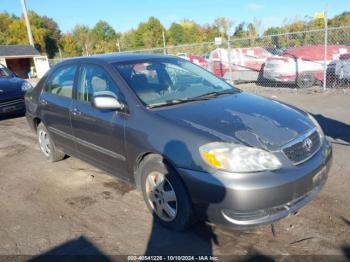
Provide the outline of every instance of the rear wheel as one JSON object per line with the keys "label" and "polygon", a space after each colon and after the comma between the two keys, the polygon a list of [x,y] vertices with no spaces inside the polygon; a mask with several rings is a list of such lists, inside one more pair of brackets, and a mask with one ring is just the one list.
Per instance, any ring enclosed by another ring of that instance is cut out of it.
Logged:
{"label": "rear wheel", "polygon": [[56,148],[44,124],[43,123],[39,123],[37,127],[37,135],[40,149],[47,159],[52,162],[56,162],[61,160],[64,159],[65,155],[64,153],[56,149]]}
{"label": "rear wheel", "polygon": [[315,78],[313,74],[309,73],[303,73],[299,75],[297,79],[297,86],[300,88],[308,88],[313,86],[315,82]]}
{"label": "rear wheel", "polygon": [[141,183],[143,195],[148,208],[152,213],[155,221],[169,228],[177,230],[183,230],[189,227],[193,222],[193,210],[190,198],[184,185],[178,174],[171,167],[164,163],[162,156],[150,155],[145,158],[140,166],[141,170],[142,179]]}

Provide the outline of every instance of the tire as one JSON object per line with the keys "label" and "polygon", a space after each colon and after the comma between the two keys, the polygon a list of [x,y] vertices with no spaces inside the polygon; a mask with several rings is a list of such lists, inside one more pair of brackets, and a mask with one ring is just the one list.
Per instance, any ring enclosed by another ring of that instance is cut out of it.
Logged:
{"label": "tire", "polygon": [[315,78],[313,74],[309,73],[303,73],[299,75],[297,79],[297,83],[296,83],[299,88],[309,88],[313,86],[315,82]]}
{"label": "tire", "polygon": [[150,155],[145,157],[140,166],[141,176],[141,186],[144,199],[148,208],[151,212],[156,222],[168,228],[179,231],[184,230],[194,223],[194,220],[192,204],[188,193],[181,179],[174,169],[165,163],[162,157],[157,155]]}
{"label": "tire", "polygon": [[56,148],[53,141],[50,136],[44,124],[43,123],[39,123],[37,127],[37,135],[39,146],[40,149],[46,158],[51,162],[56,162],[64,159],[65,155],[64,153],[56,149]]}

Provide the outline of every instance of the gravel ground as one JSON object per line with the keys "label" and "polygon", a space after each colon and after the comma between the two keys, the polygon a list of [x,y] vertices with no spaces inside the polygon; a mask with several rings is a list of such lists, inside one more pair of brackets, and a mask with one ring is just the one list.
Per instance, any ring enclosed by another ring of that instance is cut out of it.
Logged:
{"label": "gravel ground", "polygon": [[172,232],[153,223],[152,218],[147,210],[140,193],[128,185],[81,161],[71,157],[54,164],[47,162],[38,148],[35,137],[23,117],[1,119],[0,127],[0,255],[80,254],[130,255],[155,254],[195,254],[269,256],[289,255],[338,255],[331,257],[343,260],[350,259],[350,160],[350,93],[338,90],[321,93],[318,89],[302,90],[256,88],[249,85],[240,85],[239,87],[287,102],[311,112],[320,122],[333,144],[334,152],[334,161],[327,184],[318,197],[298,213],[274,224],[274,230],[269,226],[264,226],[248,231],[238,231],[202,224],[197,225],[187,232]]}

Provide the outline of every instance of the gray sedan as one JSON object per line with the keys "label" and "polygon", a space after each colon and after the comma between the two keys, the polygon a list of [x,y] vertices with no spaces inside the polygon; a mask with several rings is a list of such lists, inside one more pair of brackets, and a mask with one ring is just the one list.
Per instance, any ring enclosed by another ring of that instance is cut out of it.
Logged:
{"label": "gray sedan", "polygon": [[284,103],[243,92],[188,61],[177,57],[155,55],[130,54],[126,55],[105,55],[72,59],[59,63],[46,74],[35,88],[29,91],[26,96],[27,120],[37,134],[40,147],[46,158],[51,161],[60,161],[67,155],[74,156],[94,165],[134,185],[142,190],[145,201],[157,222],[173,229],[184,229],[199,219],[236,228],[245,228],[273,222],[295,212],[315,197],[325,183],[330,165],[332,153],[331,147],[317,122],[310,114]]}

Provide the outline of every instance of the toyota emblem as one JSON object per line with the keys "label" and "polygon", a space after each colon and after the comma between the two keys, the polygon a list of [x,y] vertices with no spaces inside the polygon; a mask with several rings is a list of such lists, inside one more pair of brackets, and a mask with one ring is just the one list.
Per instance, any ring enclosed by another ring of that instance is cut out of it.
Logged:
{"label": "toyota emblem", "polygon": [[312,143],[313,143],[311,139],[309,138],[305,139],[303,142],[303,147],[307,150],[305,151],[310,151],[312,148]]}

